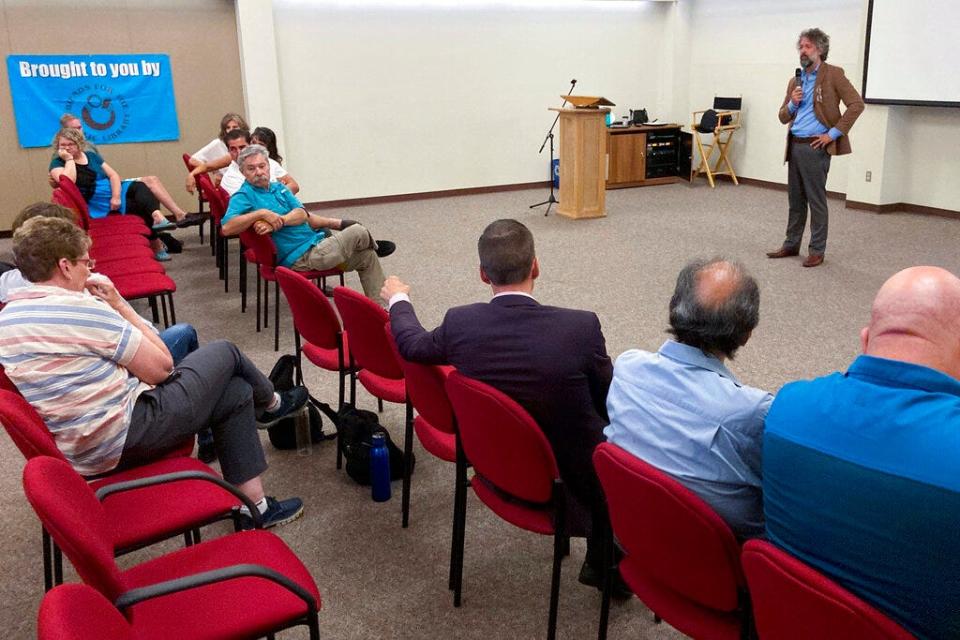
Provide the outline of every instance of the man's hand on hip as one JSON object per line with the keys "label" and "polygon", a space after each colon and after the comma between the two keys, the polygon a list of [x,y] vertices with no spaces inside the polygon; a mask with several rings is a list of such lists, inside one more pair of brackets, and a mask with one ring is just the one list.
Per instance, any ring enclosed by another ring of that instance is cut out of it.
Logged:
{"label": "man's hand on hip", "polygon": [[830,144],[833,140],[827,132],[816,137],[818,138],[812,142],[811,142],[810,146],[817,149],[825,147]]}

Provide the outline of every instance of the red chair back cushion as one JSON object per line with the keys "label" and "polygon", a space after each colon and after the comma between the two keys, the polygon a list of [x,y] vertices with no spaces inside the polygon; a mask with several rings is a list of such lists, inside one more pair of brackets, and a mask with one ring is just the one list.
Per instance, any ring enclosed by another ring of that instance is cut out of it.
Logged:
{"label": "red chair back cushion", "polygon": [[340,322],[335,310],[325,295],[315,284],[298,273],[284,267],[279,267],[276,271],[276,278],[288,302],[296,329],[307,342],[321,348],[332,349],[337,347],[337,337],[341,330]]}
{"label": "red chair back cushion", "polygon": [[358,366],[379,376],[393,380],[403,379],[403,373],[399,363],[387,340],[383,328],[389,317],[385,310],[363,295],[347,287],[335,287],[334,292],[334,300],[343,322],[344,328],[349,336],[351,355]]}
{"label": "red chair back cushion", "polygon": [[276,247],[270,235],[260,235],[255,232],[252,226],[239,233],[240,240],[244,247],[251,249],[254,253],[262,275],[270,279],[274,279],[274,269],[276,262]]}
{"label": "red chair back cushion", "polygon": [[223,198],[219,189],[214,186],[209,176],[202,173],[196,176],[196,183],[202,194],[205,200],[209,203],[211,215],[219,225],[226,212],[227,204],[227,199]]}
{"label": "red chair back cushion", "polygon": [[72,469],[67,461],[42,456],[29,459],[23,473],[23,483],[26,496],[45,528],[73,565],[81,579],[104,595],[112,602],[126,590],[114,559],[113,543],[115,532],[109,522],[102,506],[84,479]]}
{"label": "red chair back cushion", "polygon": [[134,640],[135,636],[128,622],[118,610],[97,591],[84,584],[63,584],[53,589],[44,596],[39,609],[37,632],[38,640],[98,640],[106,638],[113,640]]}
{"label": "red chair back cushion", "polygon": [[908,640],[914,637],[883,614],[817,571],[766,541],[750,540],[744,546],[742,556],[743,567],[751,593],[758,632],[761,638],[776,638],[780,640],[802,640],[808,638],[856,638],[860,640]]}
{"label": "red chair back cushion", "polygon": [[59,179],[59,189],[60,195],[57,197],[57,190],[54,191],[55,197],[60,198],[61,201],[53,200],[56,202],[73,210],[78,216],[78,222],[84,229],[88,229],[90,224],[89,208],[85,200],[74,182],[64,175],[61,175]]}
{"label": "red chair back cushion", "polygon": [[407,394],[414,407],[423,419],[432,427],[445,433],[454,434],[453,410],[447,397],[445,386],[446,378],[453,367],[415,363],[403,359],[398,350],[388,321],[384,328],[387,341],[401,367],[406,384]]}
{"label": "red chair back cushion", "polygon": [[41,417],[31,405],[17,392],[4,389],[0,391],[0,421],[23,456],[28,460],[37,456],[47,456],[66,461],[57,447],[53,437]]}
{"label": "red chair back cushion", "polygon": [[447,395],[455,413],[463,449],[467,459],[478,473],[503,492],[533,503],[548,503],[552,497],[554,480],[560,477],[549,443],[537,424],[519,404],[493,387],[453,371],[448,376],[446,386]]}
{"label": "red chair back cushion", "polygon": [[734,612],[738,606],[738,587],[745,585],[739,563],[739,546],[730,528],[705,502],[673,479],[624,450],[609,443],[602,443],[594,450],[593,461],[605,494],[615,535],[626,553],[622,562],[636,567],[639,574],[648,576],[658,584],[699,605],[722,612]]}

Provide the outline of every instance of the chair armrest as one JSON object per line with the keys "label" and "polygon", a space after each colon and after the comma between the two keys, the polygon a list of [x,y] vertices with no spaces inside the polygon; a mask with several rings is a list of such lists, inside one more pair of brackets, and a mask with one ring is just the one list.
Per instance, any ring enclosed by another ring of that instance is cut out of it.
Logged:
{"label": "chair armrest", "polygon": [[118,609],[123,610],[146,600],[216,583],[244,577],[258,577],[274,582],[303,600],[312,615],[317,611],[317,603],[312,595],[305,588],[286,576],[272,569],[257,564],[238,564],[165,581],[145,587],[133,589],[120,595],[114,603]]}
{"label": "chair armrest", "polygon": [[262,528],[261,514],[253,501],[233,485],[218,476],[200,471],[193,470],[175,472],[111,484],[99,488],[95,493],[98,500],[102,502],[112,494],[158,485],[187,480],[197,480],[210,482],[220,487],[238,499],[249,510],[256,529]]}

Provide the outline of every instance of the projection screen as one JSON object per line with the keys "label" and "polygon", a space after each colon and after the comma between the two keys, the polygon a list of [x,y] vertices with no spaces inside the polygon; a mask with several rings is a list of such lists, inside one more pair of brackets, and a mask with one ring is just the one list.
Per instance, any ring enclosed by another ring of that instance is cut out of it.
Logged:
{"label": "projection screen", "polygon": [[865,46],[863,86],[863,97],[867,103],[960,107],[960,76],[956,44],[957,32],[960,27],[960,3],[956,0],[871,0],[869,4]]}

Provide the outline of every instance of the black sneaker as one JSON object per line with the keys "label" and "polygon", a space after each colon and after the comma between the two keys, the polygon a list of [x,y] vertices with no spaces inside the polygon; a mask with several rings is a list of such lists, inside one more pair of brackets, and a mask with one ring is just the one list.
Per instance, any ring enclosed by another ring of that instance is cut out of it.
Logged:
{"label": "black sneaker", "polygon": [[[603,586],[602,573],[593,567],[585,561],[581,567],[578,578],[578,580],[581,584],[594,587],[602,592]],[[615,599],[628,599],[632,597],[633,593],[623,580],[618,570],[614,567],[611,584],[611,597]]]}
{"label": "black sneaker", "polygon": [[284,418],[294,415],[304,406],[309,398],[308,390],[302,386],[295,386],[288,390],[278,392],[280,396],[280,404],[274,411],[263,411],[257,420],[258,428],[263,429],[268,428]]}
{"label": "black sneaker", "polygon": [[[269,528],[290,522],[300,517],[303,513],[303,504],[301,498],[291,498],[283,500],[278,500],[271,496],[266,496],[267,510],[260,515],[263,528]],[[247,530],[254,528],[254,521],[251,516],[241,513],[239,517],[241,528]]]}
{"label": "black sneaker", "polygon": [[395,252],[397,246],[393,242],[386,240],[376,240],[377,247],[374,251],[379,258],[383,258],[388,256]]}

